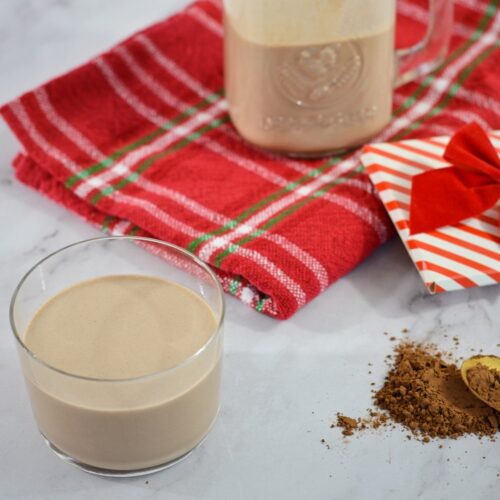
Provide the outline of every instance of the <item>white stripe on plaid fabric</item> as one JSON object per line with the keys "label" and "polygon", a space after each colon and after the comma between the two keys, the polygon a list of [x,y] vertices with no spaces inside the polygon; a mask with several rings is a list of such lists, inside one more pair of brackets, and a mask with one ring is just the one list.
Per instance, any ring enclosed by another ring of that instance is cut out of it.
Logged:
{"label": "white stripe on plaid fabric", "polygon": [[[70,124],[54,109],[44,88],[40,88],[34,93],[37,101],[48,120],[69,139],[91,158],[95,161],[102,162],[106,156],[80,132]],[[198,215],[218,225],[227,225],[231,223],[231,219],[210,209],[182,194],[165,186],[158,185],[141,176],[134,182],[146,191],[147,191],[174,201]],[[316,278],[322,292],[328,285],[328,275],[326,270],[319,261],[283,236],[277,234],[263,233],[262,238],[271,241],[286,251],[307,267]],[[120,171],[126,176],[132,173],[126,165],[120,164]],[[256,228],[248,227],[247,232],[254,232]]]}
{"label": "white stripe on plaid fabric", "polygon": [[[15,100],[8,107],[28,134],[32,141],[48,156],[60,163],[72,173],[76,174],[82,169],[59,149],[49,143],[32,122],[20,100]],[[176,219],[149,201],[135,198],[115,190],[108,196],[125,205],[133,206],[145,212],[167,226],[192,238],[201,237],[203,233]],[[304,306],[306,300],[305,293],[297,282],[291,278],[267,258],[250,249],[239,247],[236,253],[258,265],[287,289],[296,302],[298,307]]]}
{"label": "white stripe on plaid fabric", "polygon": [[[63,165],[66,169],[75,174],[80,171],[80,167],[64,153],[46,140],[46,139],[35,126],[29,117],[19,98],[8,105],[10,109],[31,139],[46,155],[51,157],[58,162]],[[164,219],[163,217],[163,222],[180,232],[190,236],[201,235],[201,233],[190,226],[166,214]],[[120,192],[116,192],[112,195],[117,199],[127,202],[132,202],[136,200]],[[156,207],[150,203],[153,212]],[[157,209],[158,213],[162,213],[162,210]]]}
{"label": "white stripe on plaid fabric", "polygon": [[[177,97],[164,87],[159,86],[158,82],[142,69],[140,65],[136,63],[133,57],[125,46],[118,46],[113,49],[113,52],[120,56],[120,57],[138,80],[154,94],[158,95],[164,103],[177,110],[185,111],[191,107],[191,106]],[[222,105],[222,109],[227,109],[227,104],[223,103]],[[202,116],[204,112],[201,110],[196,111]],[[206,116],[207,123],[211,119]]]}
{"label": "white stripe on plaid fabric", "polygon": [[[308,184],[302,186],[289,194],[270,204],[245,221],[248,226],[258,226],[302,198],[312,195],[325,186],[324,175]],[[385,232],[385,227],[373,214],[370,210],[348,197],[335,194],[336,193],[328,193],[328,201],[335,204],[356,215],[375,229],[378,222]],[[223,240],[219,238],[215,238],[206,242],[201,249],[199,254],[203,258],[209,260],[215,251],[222,249]],[[227,239],[233,240],[247,234],[238,227],[225,235]],[[329,176],[333,182],[337,177],[333,176]]]}
{"label": "white stripe on plaid fabric", "polygon": [[[12,111],[20,123],[28,133],[33,142],[47,155],[51,157],[66,167],[71,172],[75,174],[80,171],[80,167],[65,154],[60,150],[48,142],[37,129],[29,117],[21,101],[17,100],[12,102],[9,106]],[[186,224],[174,218],[166,213],[162,221],[180,232],[192,236],[203,234]],[[123,200],[127,203],[132,203],[136,200],[120,192],[115,192],[112,197]],[[148,203],[148,210],[154,213],[155,209],[160,213],[163,212],[149,202],[144,202],[144,208]]]}
{"label": "white stripe on plaid fabric", "polygon": [[[46,90],[44,87],[40,87],[33,92],[35,98],[39,106],[50,122],[55,122],[55,111],[50,101]],[[82,136],[79,140],[78,146],[83,150],[85,150],[90,157],[94,159],[102,156],[101,151],[89,140],[86,137]],[[57,127],[64,135],[69,136],[73,133],[74,127],[64,120],[60,122],[59,126]],[[84,196],[80,192],[79,195]]]}
{"label": "white stripe on plaid fabric", "polygon": [[456,96],[466,101],[474,106],[481,107],[487,110],[493,111],[495,114],[500,115],[500,102],[494,98],[496,96],[488,96],[483,94],[478,90],[473,90],[462,87],[458,90]]}
{"label": "white stripe on plaid fabric", "polygon": [[466,110],[458,109],[456,110],[449,110],[448,114],[464,124],[470,123],[475,121],[483,128],[487,130],[491,129],[492,125],[484,118],[473,112]]}
{"label": "white stripe on plaid fabric", "polygon": [[133,96],[130,95],[120,82],[111,68],[104,60],[102,56],[100,56],[91,62],[99,68],[99,69],[108,82],[119,96],[132,107],[137,108],[141,108],[141,113],[148,113],[151,117],[151,121],[160,127],[164,126],[165,122],[153,109],[141,102],[133,100]]}
{"label": "white stripe on plaid fabric", "polygon": [[198,82],[194,79],[182,68],[163,54],[159,50],[147,36],[143,34],[139,34],[133,40],[137,42],[148,52],[165,71],[170,74],[180,82],[197,94],[199,97],[206,98],[214,92],[207,90]]}
{"label": "white stripe on plaid fabric", "polygon": [[479,0],[454,0],[456,4],[460,4],[461,6],[469,9],[475,12],[482,12],[488,7],[488,3],[487,1]]}
{"label": "white stripe on plaid fabric", "polygon": [[120,236],[126,235],[128,232],[133,226],[129,221],[123,220],[119,220],[113,227],[110,231],[110,234]]}
{"label": "white stripe on plaid fabric", "polygon": [[[456,93],[456,97],[465,101],[475,107],[482,108],[486,110],[491,111],[500,116],[500,102],[493,96],[487,96],[483,94],[478,90],[471,90],[461,86]],[[396,93],[394,100],[397,105],[401,104],[408,98],[405,95]]]}
{"label": "white stripe on plaid fabric", "polygon": [[[461,109],[447,109],[447,114],[457,119],[457,121],[461,122],[465,124],[475,121],[485,129],[488,130],[493,126],[486,120],[486,118],[473,111]],[[443,131],[443,135],[453,135],[449,133],[454,129],[450,126],[444,126],[442,125],[440,126]],[[405,99],[403,96],[397,100],[400,105]],[[497,109],[498,113],[500,115],[500,107]],[[489,108],[488,111],[494,111],[493,109]],[[472,103],[476,106],[478,104]]]}
{"label": "white stripe on plaid fabric", "polygon": [[219,36],[223,36],[223,30],[217,21],[211,17],[204,11],[195,5],[194,7],[187,8],[186,13],[188,14],[199,22],[206,27],[216,35]]}
{"label": "white stripe on plaid fabric", "polygon": [[[272,304],[268,297],[263,296],[250,284],[243,285],[241,279],[229,277],[218,269],[213,269],[224,290],[240,299],[243,302],[260,311],[264,310],[272,316],[276,316],[277,312],[274,304]],[[160,257],[177,267],[182,267],[184,263],[183,260],[166,251],[157,245],[152,245],[146,242],[137,241],[137,244],[151,253]],[[196,272],[194,269],[192,272]]]}
{"label": "white stripe on plaid fabric", "polygon": [[429,131],[429,135],[444,135],[451,136],[457,128],[453,127],[434,123],[428,126],[427,130]]}
{"label": "white stripe on plaid fabric", "polygon": [[496,139],[494,136],[490,136],[491,139],[494,146],[498,153],[499,151],[500,153],[500,138]]}
{"label": "white stripe on plaid fabric", "polygon": [[[259,149],[259,154],[260,154],[267,158],[280,161],[292,170],[305,175],[309,174],[314,168],[311,163],[303,162],[274,153]],[[223,124],[218,128],[232,139],[240,144],[245,144],[245,142],[237,132],[227,124]],[[370,188],[370,185],[369,181],[365,180],[359,183],[360,188],[367,192]],[[363,183],[365,186],[361,187]]]}

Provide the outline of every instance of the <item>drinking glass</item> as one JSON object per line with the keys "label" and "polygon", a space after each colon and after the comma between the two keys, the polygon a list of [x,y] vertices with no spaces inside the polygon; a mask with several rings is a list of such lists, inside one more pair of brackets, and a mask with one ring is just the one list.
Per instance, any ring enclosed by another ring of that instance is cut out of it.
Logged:
{"label": "drinking glass", "polygon": [[[210,430],[218,414],[223,340],[224,300],[221,287],[214,273],[194,255],[174,245],[149,238],[124,236],[96,238],[69,245],[47,256],[31,268],[21,280],[13,295],[10,308],[10,320],[32,407],[40,432],[48,445],[60,458],[91,473],[107,476],[134,476],[154,472],[175,464],[197,446]],[[29,349],[23,341],[30,321],[44,303],[59,292],[82,281],[112,275],[137,275],[161,278],[190,289],[210,307],[216,319],[216,326],[205,344],[196,352],[174,367],[143,376],[117,379],[101,379],[76,375],[51,366]]]}

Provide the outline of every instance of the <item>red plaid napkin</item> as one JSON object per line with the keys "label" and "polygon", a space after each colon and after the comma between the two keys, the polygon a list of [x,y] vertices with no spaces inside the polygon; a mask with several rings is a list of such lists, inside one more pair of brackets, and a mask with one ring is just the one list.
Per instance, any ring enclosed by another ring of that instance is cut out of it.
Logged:
{"label": "red plaid napkin", "polygon": [[[240,140],[229,122],[222,87],[222,29],[219,3],[206,0],[195,3],[186,10],[135,35],[89,63],[3,106],[1,113],[27,150],[14,161],[17,177],[112,234],[146,234],[175,243],[193,251],[216,270],[225,290],[258,310],[278,318],[285,319],[358,264],[393,233],[389,221],[359,163],[359,152],[311,162],[282,159],[254,150]],[[500,18],[496,13],[497,0],[458,0],[453,45],[445,64],[432,75],[396,91],[393,123],[375,141],[443,133],[450,136],[456,126],[473,119],[486,128],[500,127],[500,104],[494,99],[499,83],[497,43]],[[427,21],[425,0],[401,1],[401,36],[408,41],[419,37]]]}

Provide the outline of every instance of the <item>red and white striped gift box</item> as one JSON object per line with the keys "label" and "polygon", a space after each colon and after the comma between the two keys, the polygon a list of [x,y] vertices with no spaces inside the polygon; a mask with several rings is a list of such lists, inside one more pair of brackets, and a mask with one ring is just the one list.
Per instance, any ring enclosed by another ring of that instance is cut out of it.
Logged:
{"label": "red and white striped gift box", "polygon": [[[410,235],[409,226],[409,208],[412,177],[426,170],[445,167],[449,165],[442,157],[449,137],[435,137],[428,139],[407,140],[401,142],[373,144],[364,148],[362,159],[371,180],[378,192],[382,201],[425,284],[430,293],[435,293],[479,286],[493,285],[500,282],[500,202],[493,208],[476,217],[466,219],[455,225],[441,227],[434,231]],[[495,148],[500,152],[500,131],[488,133]]]}

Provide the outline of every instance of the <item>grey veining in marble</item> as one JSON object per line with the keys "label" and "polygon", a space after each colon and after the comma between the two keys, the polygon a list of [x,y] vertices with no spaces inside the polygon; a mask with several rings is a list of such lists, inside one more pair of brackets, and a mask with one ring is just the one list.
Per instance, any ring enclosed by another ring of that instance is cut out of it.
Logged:
{"label": "grey veining in marble", "polygon": [[[278,322],[258,314],[228,297],[225,369],[222,413],[212,433],[196,452],[175,468],[147,478],[124,480],[102,479],[87,475],[61,462],[46,447],[38,435],[24,387],[7,316],[9,297],[22,274],[43,255],[71,242],[99,234],[82,221],[15,181],[9,164],[19,146],[2,122],[0,126],[0,231],[0,499],[203,499],[226,500],[367,499],[374,500],[498,498],[500,463],[499,444],[470,438],[426,444],[406,440],[404,430],[368,432],[358,439],[342,439],[339,430],[328,428],[337,411],[360,417],[370,405],[370,382],[381,383],[386,369],[383,360],[393,345],[382,332],[402,337],[401,329],[409,327],[412,340],[435,342],[443,348],[453,348],[452,335],[462,339],[456,355],[469,354],[471,349],[497,352],[500,339],[498,286],[428,297],[400,241],[394,240],[377,251],[371,258],[287,322]],[[37,0],[0,0],[0,103],[80,63],[138,29],[178,9],[187,2],[170,0]]]}

